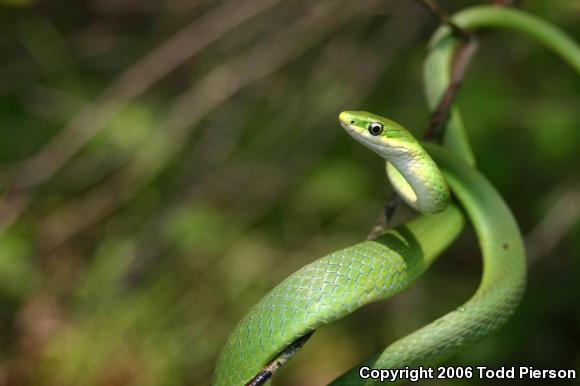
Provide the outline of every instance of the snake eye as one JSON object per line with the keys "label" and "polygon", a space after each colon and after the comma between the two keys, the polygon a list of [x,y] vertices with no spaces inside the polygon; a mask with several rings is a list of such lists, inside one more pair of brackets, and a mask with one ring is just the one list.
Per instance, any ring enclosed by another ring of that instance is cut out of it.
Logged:
{"label": "snake eye", "polygon": [[368,129],[369,133],[374,136],[376,136],[380,135],[383,131],[383,126],[381,123],[377,122],[373,122],[369,124]]}

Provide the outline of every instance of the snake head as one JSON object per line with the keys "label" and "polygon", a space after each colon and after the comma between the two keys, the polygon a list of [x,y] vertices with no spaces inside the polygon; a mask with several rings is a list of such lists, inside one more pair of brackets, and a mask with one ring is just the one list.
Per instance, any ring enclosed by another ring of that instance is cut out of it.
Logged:
{"label": "snake head", "polygon": [[403,127],[399,124],[386,118],[364,111],[342,111],[339,116],[339,122],[349,135],[364,145],[380,155],[391,154],[401,154],[412,148],[417,142],[413,136]]}
{"label": "snake head", "polygon": [[393,187],[398,194],[408,205],[422,213],[436,213],[441,211],[446,207],[449,200],[449,191],[445,179],[435,163],[425,150],[409,131],[399,124],[386,118],[365,111],[346,111],[339,114],[339,121],[347,133],[363,145],[387,160],[388,175]]}

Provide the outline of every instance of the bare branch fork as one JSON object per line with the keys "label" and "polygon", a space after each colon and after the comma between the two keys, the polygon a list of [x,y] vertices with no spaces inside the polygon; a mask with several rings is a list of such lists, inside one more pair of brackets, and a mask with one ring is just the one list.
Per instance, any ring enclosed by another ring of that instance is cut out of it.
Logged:
{"label": "bare branch fork", "polygon": [[429,123],[424,135],[424,139],[438,141],[443,133],[443,128],[449,117],[450,111],[469,64],[477,49],[478,45],[477,39],[474,36],[468,40],[462,41],[456,51],[452,68],[451,79],[449,84],[436,108],[432,113]]}
{"label": "bare branch fork", "polygon": [[436,0],[417,0],[420,4],[424,6],[429,12],[443,24],[447,25],[452,31],[455,35],[465,40],[470,40],[472,36],[472,33],[460,27],[453,22],[447,13],[437,2]]}
{"label": "bare branch fork", "polygon": [[462,28],[453,22],[445,10],[440,6],[436,0],[416,0],[422,5],[435,17],[443,24],[448,26],[454,35],[456,35],[461,41],[455,53],[451,76],[451,80],[440,101],[436,108],[432,113],[429,123],[424,135],[424,139],[439,141],[442,134],[443,128],[449,117],[451,107],[462,82],[471,59],[477,50],[477,42],[475,34]]}
{"label": "bare branch fork", "polygon": [[[450,82],[435,110],[432,112],[429,124],[424,135],[424,139],[438,141],[443,133],[443,128],[449,117],[451,108],[455,99],[458,90],[462,82],[469,64],[477,49],[477,35],[462,28],[453,22],[445,10],[438,4],[437,0],[416,0],[427,9],[443,24],[448,26],[454,35],[462,40],[455,53]],[[514,0],[493,0],[492,3],[497,6],[506,6],[513,5]]]}

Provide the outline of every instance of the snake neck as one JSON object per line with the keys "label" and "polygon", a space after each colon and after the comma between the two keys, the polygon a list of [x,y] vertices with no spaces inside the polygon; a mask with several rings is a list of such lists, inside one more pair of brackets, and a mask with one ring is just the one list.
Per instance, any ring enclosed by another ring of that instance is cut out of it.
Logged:
{"label": "snake neck", "polygon": [[422,213],[429,214],[441,212],[447,206],[450,196],[446,181],[435,163],[425,151],[416,151],[412,149],[398,149],[382,156],[387,160],[387,172],[392,185],[395,190],[398,194],[409,206]]}

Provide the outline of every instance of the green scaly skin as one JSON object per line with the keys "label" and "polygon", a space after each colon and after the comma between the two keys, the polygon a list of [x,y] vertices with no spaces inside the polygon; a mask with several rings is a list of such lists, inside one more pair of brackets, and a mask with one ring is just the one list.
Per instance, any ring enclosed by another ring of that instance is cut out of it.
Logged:
{"label": "green scaly skin", "polygon": [[[463,227],[463,215],[452,202],[442,213],[420,217],[400,227],[387,231],[376,240],[363,242],[321,258],[299,270],[281,283],[262,299],[238,325],[228,340],[217,363],[212,385],[245,385],[271,360],[290,343],[309,332],[340,318],[365,304],[387,298],[407,288],[457,236]],[[477,233],[484,260],[484,273],[479,289],[467,303],[432,323],[392,344],[381,354],[364,363],[370,367],[395,368],[435,364],[493,332],[508,319],[520,299],[525,279],[525,264],[521,238],[512,215],[499,195],[484,177],[468,165],[475,162],[458,110],[454,108],[446,129],[444,144],[457,155],[433,145],[425,146],[431,156],[441,168],[451,190],[469,217]],[[516,10],[484,6],[467,9],[454,16],[453,20],[464,29],[503,28],[518,30],[539,41],[558,54],[580,72],[580,48],[557,28],[535,17]],[[425,78],[427,97],[431,108],[435,107],[448,83],[452,54],[457,42],[445,27],[434,35],[425,68]],[[372,380],[364,381],[358,378],[359,365],[333,383],[339,385],[375,384]],[[427,178],[434,173],[423,173]]]}
{"label": "green scaly skin", "polygon": [[429,266],[433,261],[457,236],[463,225],[462,215],[455,205],[450,205],[442,213],[429,216],[423,216],[400,227],[389,230],[375,240],[362,242],[321,258],[295,272],[266,295],[240,322],[229,338],[217,363],[212,385],[243,385],[250,381],[274,356],[299,337],[326,324],[339,319],[366,304],[390,297],[409,287]]}
{"label": "green scaly skin", "polygon": [[[361,381],[358,370],[362,366],[381,369],[385,368],[392,369],[434,365],[492,333],[507,321],[514,311],[523,293],[525,281],[525,257],[523,244],[517,224],[508,207],[499,194],[483,176],[464,161],[443,148],[425,143],[426,148],[442,170],[453,193],[471,220],[479,240],[483,258],[483,275],[479,288],[470,300],[455,310],[390,345],[379,355],[354,368],[349,372],[331,384],[336,385],[368,385],[375,384],[374,380]],[[444,219],[438,226],[449,226],[453,219]]]}

